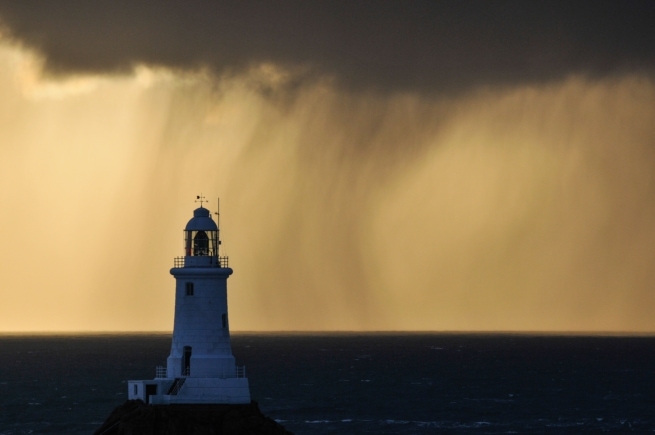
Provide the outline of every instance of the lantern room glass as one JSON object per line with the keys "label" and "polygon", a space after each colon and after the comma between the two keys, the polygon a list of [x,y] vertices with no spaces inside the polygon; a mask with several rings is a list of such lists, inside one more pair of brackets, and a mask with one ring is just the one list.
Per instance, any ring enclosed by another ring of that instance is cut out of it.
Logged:
{"label": "lantern room glass", "polygon": [[218,256],[218,232],[209,230],[201,230],[197,231],[184,231],[185,235],[185,256]]}

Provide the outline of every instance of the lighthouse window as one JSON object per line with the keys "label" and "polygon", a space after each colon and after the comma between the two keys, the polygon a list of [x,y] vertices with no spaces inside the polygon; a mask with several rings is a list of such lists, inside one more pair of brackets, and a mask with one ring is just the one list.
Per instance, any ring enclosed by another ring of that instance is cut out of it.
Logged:
{"label": "lighthouse window", "polygon": [[222,327],[225,329],[227,326],[227,316],[224,312],[224,314],[222,314]]}
{"label": "lighthouse window", "polygon": [[192,282],[186,282],[186,296],[193,296],[194,294],[194,283]]}
{"label": "lighthouse window", "polygon": [[192,353],[192,348],[189,346],[184,346],[183,351],[183,360],[182,375],[185,376],[189,376],[190,372],[190,360]]}
{"label": "lighthouse window", "polygon": [[136,384],[134,384],[133,388],[134,392],[134,396],[137,396],[138,394],[138,385]]}

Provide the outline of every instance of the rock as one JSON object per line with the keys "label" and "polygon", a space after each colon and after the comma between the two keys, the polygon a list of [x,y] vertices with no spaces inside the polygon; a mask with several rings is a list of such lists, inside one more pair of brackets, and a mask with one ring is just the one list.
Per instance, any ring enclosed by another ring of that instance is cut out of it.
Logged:
{"label": "rock", "polygon": [[139,400],[129,400],[113,410],[102,426],[93,435],[292,435],[285,428],[261,413],[256,402],[240,405],[218,404],[189,404],[149,405]]}

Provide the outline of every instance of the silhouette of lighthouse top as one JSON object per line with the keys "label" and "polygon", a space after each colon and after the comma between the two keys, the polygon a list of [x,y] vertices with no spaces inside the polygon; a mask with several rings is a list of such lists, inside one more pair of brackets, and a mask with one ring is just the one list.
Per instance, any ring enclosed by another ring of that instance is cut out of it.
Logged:
{"label": "silhouette of lighthouse top", "polygon": [[201,206],[194,211],[184,230],[184,257],[176,257],[170,272],[176,279],[174,327],[170,354],[165,367],[157,366],[155,380],[128,381],[128,399],[133,400],[139,399],[152,404],[185,403],[250,403],[249,385],[245,373],[245,367],[237,367],[231,349],[227,302],[227,279],[234,271],[228,267],[228,258],[220,256],[219,228],[208,210],[202,206],[203,197],[199,196]]}

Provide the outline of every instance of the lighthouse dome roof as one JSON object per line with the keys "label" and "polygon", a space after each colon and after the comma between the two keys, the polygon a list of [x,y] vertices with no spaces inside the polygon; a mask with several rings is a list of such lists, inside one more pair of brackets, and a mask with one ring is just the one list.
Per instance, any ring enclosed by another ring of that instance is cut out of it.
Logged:
{"label": "lighthouse dome roof", "polygon": [[203,206],[194,210],[194,217],[190,219],[185,228],[185,231],[217,231],[218,227],[211,217],[209,210],[205,209]]}

